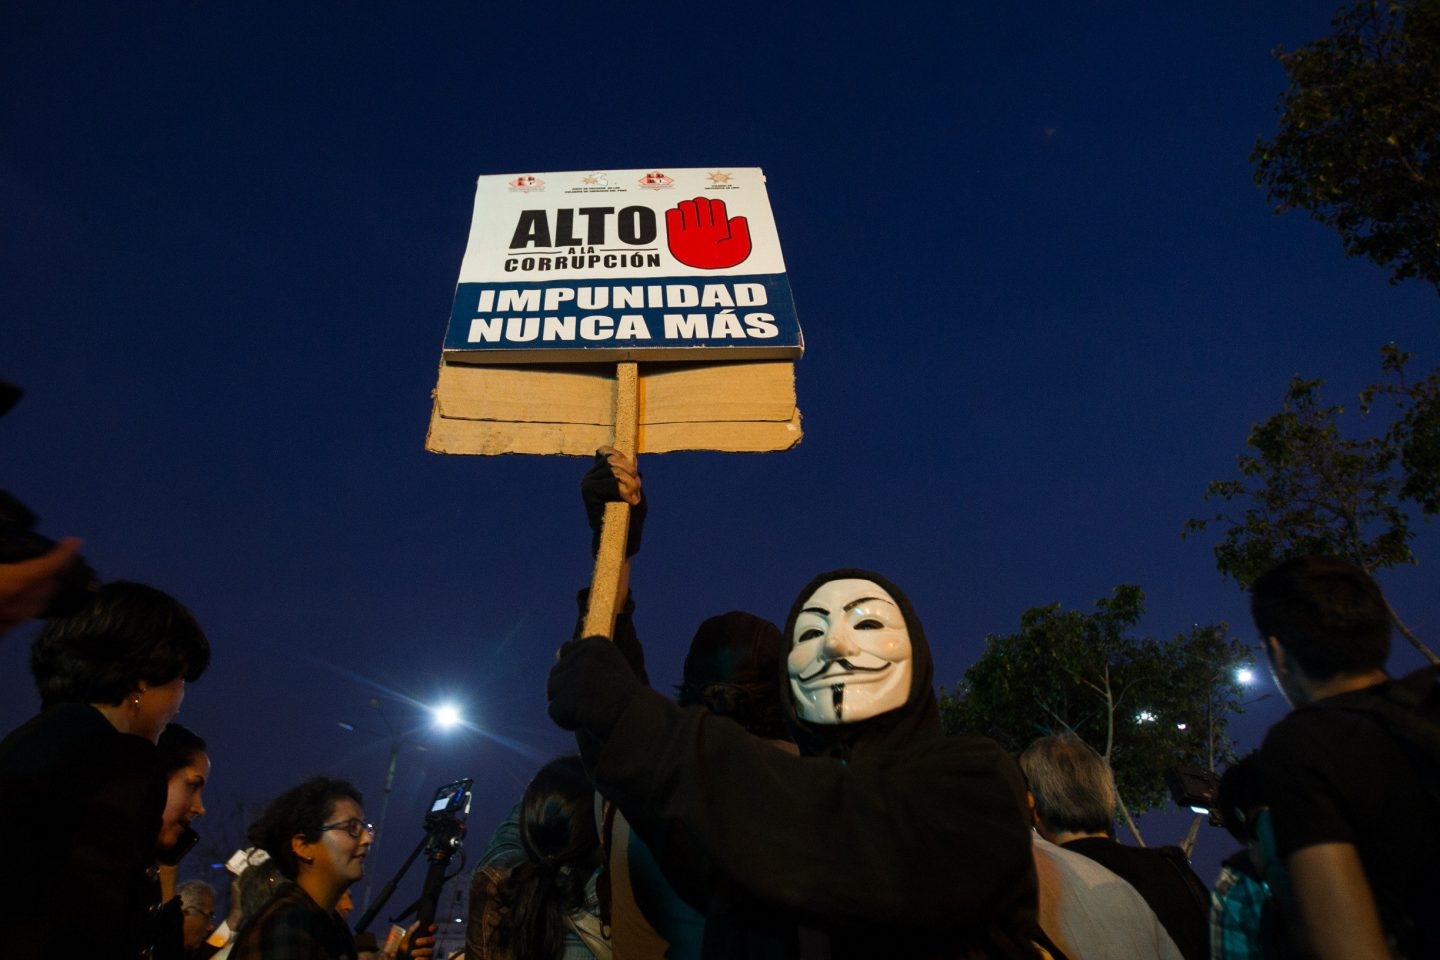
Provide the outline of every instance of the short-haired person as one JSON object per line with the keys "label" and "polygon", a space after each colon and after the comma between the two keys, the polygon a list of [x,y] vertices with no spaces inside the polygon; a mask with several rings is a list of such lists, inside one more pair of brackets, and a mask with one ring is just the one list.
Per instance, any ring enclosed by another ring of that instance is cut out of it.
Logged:
{"label": "short-haired person", "polygon": [[[234,899],[226,924],[236,931],[242,929],[246,921],[260,912],[264,906],[279,889],[288,882],[274,861],[260,851],[255,851],[250,863],[232,883],[232,895]],[[235,946],[236,940],[233,933],[214,955],[214,960],[227,960]]]}
{"label": "short-haired person", "polygon": [[86,905],[86,951],[98,956],[133,956],[152,945],[155,934],[151,917],[159,896],[154,857],[168,793],[155,742],[179,710],[187,682],[196,681],[208,665],[211,647],[189,610],[163,592],[138,583],[106,583],[75,615],[50,620],[31,646],[31,668],[42,702],[42,712],[0,741],[0,846],[15,869],[0,871],[0,920],[6,958],[52,957],[70,952],[75,944],[74,903]]}
{"label": "short-haired person", "polygon": [[1374,706],[1412,689],[1422,705],[1403,712],[1435,738],[1440,717],[1433,667],[1394,682],[1386,674],[1391,625],[1388,603],[1372,578],[1361,568],[1340,558],[1311,556],[1286,560],[1262,575],[1251,587],[1251,609],[1277,684],[1294,710],[1269,730],[1261,751],[1262,772],[1279,854],[1285,862],[1297,902],[1301,939],[1320,958],[1440,957],[1440,807],[1423,779],[1438,775],[1434,760],[1414,756]]}
{"label": "short-haired person", "polygon": [[[365,818],[360,792],[346,780],[313,776],[275,799],[249,829],[250,843],[266,852],[289,883],[283,884],[257,914],[246,921],[229,956],[237,960],[288,960],[295,957],[311,960],[344,960],[357,954],[349,927],[336,911],[341,895],[364,875],[364,862],[374,838],[374,828]],[[432,955],[434,938],[431,934],[412,941],[411,958],[426,960]]]}
{"label": "short-haired person", "polygon": [[[202,880],[192,879],[176,884],[176,894],[180,901],[183,920],[183,948],[186,958],[193,956],[205,946],[206,939],[216,927],[216,892],[211,885]],[[210,950],[203,954],[208,957],[216,951]]]}
{"label": "short-haired person", "polygon": [[1211,960],[1253,960],[1260,957],[1281,960],[1297,955],[1290,941],[1289,926],[1283,916],[1294,914],[1294,897],[1284,868],[1276,853],[1271,815],[1265,797],[1259,752],[1255,751],[1229,765],[1220,778],[1214,805],[1223,826],[1243,847],[1224,860],[1211,894],[1210,922]]}
{"label": "short-haired person", "polygon": [[[705,901],[703,913],[688,902],[666,874],[667,847],[654,850],[616,813],[609,837],[612,899],[611,924],[617,960],[643,956],[660,944],[668,960],[684,960],[706,954],[761,955],[774,941],[774,917],[748,916],[712,892]],[[726,717],[769,745],[794,755],[798,751],[789,732],[785,704],[789,693],[781,678],[789,646],[774,623],[746,612],[734,611],[706,618],[698,627],[686,655],[675,702],[679,707],[702,706],[717,717]]]}
{"label": "short-haired person", "polygon": [[1072,734],[1038,738],[1018,758],[1033,797],[1036,829],[1046,840],[1096,861],[1131,884],[1148,903],[1186,960],[1206,960],[1209,956],[1208,933],[1209,893],[1176,847],[1143,848],[1124,846],[1113,838],[1116,797],[1112,772],[1103,758],[1085,742]]}

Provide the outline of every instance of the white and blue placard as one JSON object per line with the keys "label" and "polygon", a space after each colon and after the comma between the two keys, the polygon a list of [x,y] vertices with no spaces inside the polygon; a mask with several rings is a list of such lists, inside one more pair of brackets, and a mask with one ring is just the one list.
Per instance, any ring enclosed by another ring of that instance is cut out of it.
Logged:
{"label": "white and blue placard", "polygon": [[444,343],[444,359],[451,362],[504,363],[794,359],[803,353],[803,342],[761,169],[719,167],[492,175],[478,178],[471,230]]}

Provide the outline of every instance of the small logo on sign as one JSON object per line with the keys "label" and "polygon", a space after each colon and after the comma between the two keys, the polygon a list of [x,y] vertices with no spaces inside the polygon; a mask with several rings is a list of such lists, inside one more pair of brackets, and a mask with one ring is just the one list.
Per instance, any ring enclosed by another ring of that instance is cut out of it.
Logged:
{"label": "small logo on sign", "polygon": [[508,182],[508,186],[512,192],[519,192],[526,193],[543,190],[545,182],[532,175],[523,175],[517,177],[513,180]]}
{"label": "small logo on sign", "polygon": [[586,186],[599,187],[608,186],[608,175],[604,173],[591,173],[581,178],[581,183]]}
{"label": "small logo on sign", "polygon": [[639,182],[642,188],[659,190],[670,188],[673,184],[673,179],[665,175],[659,171],[652,171],[641,178]]}
{"label": "small logo on sign", "polygon": [[728,184],[733,180],[733,176],[726,172],[715,171],[707,175],[707,179],[716,184]]}

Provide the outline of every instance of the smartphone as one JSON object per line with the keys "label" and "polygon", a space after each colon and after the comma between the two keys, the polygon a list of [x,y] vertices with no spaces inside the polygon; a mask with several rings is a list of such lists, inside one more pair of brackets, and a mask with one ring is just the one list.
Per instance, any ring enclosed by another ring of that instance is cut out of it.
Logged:
{"label": "smartphone", "polygon": [[161,864],[167,866],[177,866],[180,861],[200,840],[199,834],[191,828],[187,826],[176,843],[168,849],[157,851],[156,860]]}
{"label": "smartphone", "polygon": [[430,807],[430,814],[448,814],[460,817],[468,816],[473,778],[464,778],[445,785],[438,789]]}

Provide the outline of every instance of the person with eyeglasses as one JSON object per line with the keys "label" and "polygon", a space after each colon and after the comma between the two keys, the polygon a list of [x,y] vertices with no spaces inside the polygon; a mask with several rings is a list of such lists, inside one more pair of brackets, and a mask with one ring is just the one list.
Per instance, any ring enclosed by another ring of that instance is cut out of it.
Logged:
{"label": "person with eyeglasses", "polygon": [[[250,843],[267,852],[286,880],[259,913],[245,923],[230,954],[231,960],[353,960],[357,952],[350,928],[336,910],[345,891],[364,876],[365,861],[375,837],[373,825],[366,821],[360,792],[346,780],[314,776],[274,800],[249,830]],[[412,927],[411,960],[429,960],[433,954],[434,935],[418,937]]]}
{"label": "person with eyeglasses", "polygon": [[210,884],[202,880],[194,879],[176,884],[176,894],[179,899],[182,918],[182,939],[184,960],[196,960],[201,957],[210,957],[217,951],[206,943],[206,939],[216,927],[215,907],[216,903],[216,891]]}

